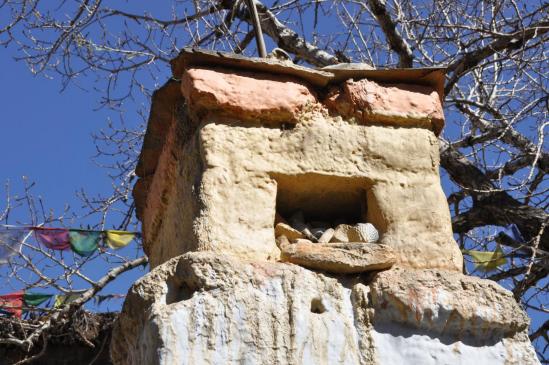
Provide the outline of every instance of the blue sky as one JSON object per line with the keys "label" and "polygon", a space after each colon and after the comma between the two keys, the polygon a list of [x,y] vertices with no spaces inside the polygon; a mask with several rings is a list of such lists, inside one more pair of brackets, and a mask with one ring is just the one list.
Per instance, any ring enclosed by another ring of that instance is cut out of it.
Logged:
{"label": "blue sky", "polygon": [[109,181],[97,168],[90,158],[96,152],[90,137],[91,133],[104,124],[109,114],[106,110],[93,111],[98,96],[72,87],[60,94],[60,81],[32,75],[24,63],[13,61],[9,52],[1,52],[0,57],[2,87],[0,91],[0,98],[2,106],[2,132],[0,151],[3,161],[0,173],[0,180],[5,181],[9,179],[14,187],[21,183],[21,176],[27,176],[32,181],[37,181],[35,193],[43,195],[50,206],[56,209],[62,209],[64,202],[74,201],[73,196],[76,190],[84,186],[98,192],[109,193]]}
{"label": "blue sky", "polygon": [[[110,194],[111,183],[104,170],[96,166],[92,159],[96,152],[90,134],[105,126],[108,117],[117,118],[117,113],[107,110],[97,110],[98,94],[70,86],[60,94],[60,80],[33,75],[22,62],[15,62],[11,53],[4,50],[0,55],[0,65],[2,85],[0,89],[0,105],[2,112],[2,131],[0,142],[0,154],[2,158],[0,177],[2,188],[6,181],[10,181],[12,193],[20,195],[23,185],[22,176],[27,176],[29,181],[37,183],[31,191],[37,196],[42,196],[48,208],[53,209],[57,214],[61,214],[66,203],[70,205],[75,212],[80,212],[81,203],[76,197],[76,191],[84,187],[90,194]],[[119,279],[108,285],[102,293],[125,293],[133,281],[143,274],[143,270],[139,268],[122,275]],[[91,277],[97,278],[105,274],[108,266],[91,264],[85,269]],[[9,222],[30,223],[26,210],[16,210]],[[89,306],[101,310],[118,310],[122,300],[112,300],[96,308],[90,302]],[[131,257],[136,256],[136,243],[134,242],[127,248],[118,252]],[[9,292],[13,289],[0,282],[0,293]],[[5,206],[5,196],[3,190],[0,199],[0,210]],[[55,290],[45,290],[56,295]]]}

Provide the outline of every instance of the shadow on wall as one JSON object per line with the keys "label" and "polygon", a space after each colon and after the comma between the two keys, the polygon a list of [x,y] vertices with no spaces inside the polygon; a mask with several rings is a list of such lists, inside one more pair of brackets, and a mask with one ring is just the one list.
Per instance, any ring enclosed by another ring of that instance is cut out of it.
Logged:
{"label": "shadow on wall", "polygon": [[272,177],[277,181],[276,212],[287,220],[298,211],[302,211],[308,222],[319,221],[334,224],[354,224],[366,221],[368,208],[366,190],[371,186],[370,182],[362,178],[344,177],[307,173],[309,174],[293,175],[273,174]]}
{"label": "shadow on wall", "polygon": [[[440,333],[419,328],[414,328],[394,322],[374,322],[374,329],[377,333],[382,334],[389,335],[395,338],[408,339],[415,337],[423,337],[434,342],[438,342],[443,345],[450,346],[460,342],[467,346],[476,347],[493,346],[504,339],[504,332],[491,330],[491,333],[482,335],[474,335],[465,331],[460,334],[453,333],[449,334]],[[464,324],[463,328],[467,328],[467,324]]]}

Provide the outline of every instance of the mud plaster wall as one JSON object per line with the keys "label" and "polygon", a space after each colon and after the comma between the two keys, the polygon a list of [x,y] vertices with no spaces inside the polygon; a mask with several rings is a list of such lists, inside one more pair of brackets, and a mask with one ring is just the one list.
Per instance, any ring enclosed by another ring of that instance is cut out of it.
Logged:
{"label": "mud plaster wall", "polygon": [[184,252],[192,251],[200,249],[194,227],[194,222],[200,211],[200,202],[199,195],[202,171],[202,163],[196,129],[191,124],[185,113],[186,109],[184,105],[180,105],[175,111],[176,118],[168,130],[164,147],[160,156],[157,168],[150,185],[146,199],[146,207],[143,212],[143,232],[145,236],[145,249],[149,256],[152,268],[161,263]]}
{"label": "mud plaster wall", "polygon": [[[319,201],[323,201],[320,185],[335,184],[331,191],[348,189],[341,184],[364,190],[368,201],[368,220],[380,230],[382,243],[392,246],[397,253],[399,265],[420,268],[441,268],[461,271],[462,257],[452,237],[449,211],[440,183],[439,170],[438,141],[434,132],[425,126],[424,110],[402,110],[399,116],[411,115],[404,126],[366,122],[351,115],[340,116],[332,109],[330,114],[318,95],[298,80],[277,81],[276,77],[246,73],[190,69],[183,78],[182,90],[186,105],[181,105],[169,131],[147,195],[143,218],[146,247],[153,267],[185,252],[209,250],[234,254],[242,258],[258,260],[275,260],[279,257],[273,230],[277,193],[277,181],[287,189],[294,182],[296,190],[319,188]],[[434,96],[427,94],[412,94],[414,106],[425,97],[432,105]],[[397,105],[409,105],[410,90]],[[276,103],[285,95],[292,95],[295,100]],[[398,87],[391,86],[392,94],[398,96]],[[328,205],[319,203],[319,209],[327,209]],[[367,111],[368,107],[358,103],[361,108]],[[337,99],[331,91],[330,100]]]}

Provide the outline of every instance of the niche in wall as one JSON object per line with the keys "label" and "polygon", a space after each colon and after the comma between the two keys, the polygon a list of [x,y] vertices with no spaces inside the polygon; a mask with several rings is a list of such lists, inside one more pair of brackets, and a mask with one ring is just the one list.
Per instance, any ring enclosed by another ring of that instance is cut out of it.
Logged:
{"label": "niche in wall", "polygon": [[333,226],[343,223],[348,224],[354,224],[367,221],[367,212],[368,208],[367,193],[370,183],[363,178],[345,177],[311,173],[296,175],[286,175],[278,174],[273,176],[277,183],[276,208],[277,216],[287,220],[299,211],[303,212],[304,217],[307,222],[325,222]]}

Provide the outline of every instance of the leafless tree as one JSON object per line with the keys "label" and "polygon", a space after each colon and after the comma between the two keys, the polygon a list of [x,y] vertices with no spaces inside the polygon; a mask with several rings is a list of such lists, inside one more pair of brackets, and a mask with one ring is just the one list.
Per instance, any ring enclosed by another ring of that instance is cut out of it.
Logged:
{"label": "leafless tree", "polygon": [[[439,139],[443,177],[449,180],[448,199],[453,213],[453,227],[462,248],[493,251],[496,243],[502,246],[508,263],[489,273],[475,273],[499,282],[513,291],[516,298],[529,312],[547,318],[549,257],[548,201],[546,173],[549,168],[549,158],[544,143],[549,110],[548,75],[549,3],[539,0],[430,0],[426,1],[406,0],[292,0],[263,2],[254,0],[268,47],[277,46],[292,55],[294,62],[318,67],[347,61],[366,62],[378,67],[448,67],[445,91],[446,133]],[[152,90],[169,78],[169,62],[183,47],[192,46],[254,55],[252,22],[244,2],[239,0],[175,0],[142,8],[135,5],[103,0],[60,1],[54,6],[49,2],[37,0],[1,0],[0,42],[14,51],[17,59],[26,62],[32,72],[61,77],[63,86],[82,80],[103,93],[99,104],[116,109],[144,102]],[[143,130],[143,123],[128,123],[123,127],[98,135],[98,141],[113,148],[110,152],[100,151],[113,167],[114,194],[110,197],[93,199],[82,195],[93,212],[104,212],[116,202],[125,202],[129,218],[133,204],[129,197],[136,157]],[[549,319],[532,328],[530,338],[535,344],[542,362],[547,363]],[[500,228],[515,224],[521,236],[504,234]]]}
{"label": "leafless tree", "polygon": [[[18,364],[29,363],[43,356],[48,343],[48,334],[57,327],[74,319],[74,314],[83,315],[82,307],[92,299],[115,297],[121,298],[121,295],[105,295],[97,296],[106,286],[125,272],[147,264],[148,260],[143,254],[140,244],[136,245],[131,254],[118,252],[101,247],[91,255],[80,256],[71,251],[62,251],[44,247],[34,236],[32,227],[53,226],[58,227],[71,226],[80,219],[67,205],[61,214],[55,215],[53,211],[48,209],[42,198],[33,194],[32,190],[35,184],[24,178],[22,191],[20,195],[11,191],[9,184],[6,184],[5,204],[0,215],[1,228],[4,232],[17,232],[22,234],[18,244],[0,241],[3,250],[9,252],[8,256],[1,257],[5,262],[0,263],[0,281],[3,293],[7,289],[17,292],[30,290],[35,293],[55,293],[59,301],[52,295],[47,306],[27,306],[15,307],[24,311],[26,318],[15,316],[4,319],[0,327],[8,325],[19,329],[13,333],[0,331],[0,345],[10,345],[18,348],[23,355]],[[10,216],[26,217],[25,225]],[[103,229],[104,220],[93,228]],[[79,337],[91,345],[84,334]],[[98,274],[96,267],[100,267],[103,272]],[[19,223],[14,225],[3,223]],[[23,210],[22,214],[16,210]]]}

